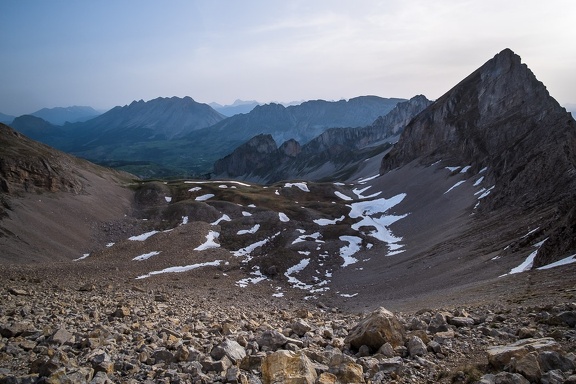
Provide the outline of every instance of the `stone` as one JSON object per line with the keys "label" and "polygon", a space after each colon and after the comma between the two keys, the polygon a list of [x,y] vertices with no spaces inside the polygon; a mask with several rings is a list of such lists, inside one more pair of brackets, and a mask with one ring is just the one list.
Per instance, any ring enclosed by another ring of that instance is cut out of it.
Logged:
{"label": "stone", "polygon": [[74,336],[71,332],[68,331],[64,328],[59,328],[51,337],[51,341],[56,344],[60,344],[61,345],[66,343],[72,340]]}
{"label": "stone", "polygon": [[538,360],[538,356],[536,352],[532,352],[519,359],[512,359],[511,363],[513,371],[520,374],[526,378],[531,382],[537,382],[541,379],[542,373]]}
{"label": "stone", "polygon": [[417,336],[412,336],[409,340],[407,344],[408,351],[410,356],[412,357],[417,356],[422,356],[426,354],[427,350],[426,344],[422,341],[422,339]]}
{"label": "stone", "polygon": [[304,336],[304,334],[312,329],[312,328],[307,322],[302,319],[298,319],[292,323],[291,326],[292,330],[300,337]]}
{"label": "stone", "polygon": [[290,351],[280,350],[265,357],[262,362],[262,380],[264,384],[314,384],[317,378],[317,374],[312,363],[304,353]]}
{"label": "stone", "polygon": [[403,345],[404,341],[404,327],[393,313],[381,307],[374,311],[356,325],[352,329],[345,339],[345,343],[357,350],[363,345],[366,345],[373,350],[378,350],[384,344],[388,342],[394,347]]}
{"label": "stone", "polygon": [[175,361],[176,359],[173,353],[172,352],[165,349],[161,349],[154,351],[151,357],[154,359],[155,363],[164,362],[169,364]]}
{"label": "stone", "polygon": [[474,319],[473,319],[469,317],[453,317],[449,319],[448,323],[457,327],[470,327],[474,326]]}
{"label": "stone", "polygon": [[531,384],[528,380],[518,373],[501,372],[497,374],[489,374],[483,375],[477,383],[480,384]]}
{"label": "stone", "polygon": [[284,345],[288,342],[288,338],[279,332],[275,330],[268,330],[263,332],[261,336],[256,340],[261,349],[268,349],[274,351]]}
{"label": "stone", "polygon": [[225,382],[228,383],[236,384],[240,383],[240,371],[238,367],[234,366],[227,368],[226,373]]}
{"label": "stone", "polygon": [[316,384],[338,384],[338,379],[334,374],[327,372],[322,372],[318,377]]}
{"label": "stone", "polygon": [[389,342],[385,343],[379,348],[377,353],[384,355],[384,356],[389,358],[394,357],[395,354],[394,349],[394,348]]}
{"label": "stone", "polygon": [[225,356],[226,356],[235,364],[241,360],[246,356],[246,352],[244,348],[240,344],[233,340],[227,339],[221,343],[213,348],[210,354],[213,358],[219,360]]}
{"label": "stone", "polygon": [[11,338],[19,336],[24,336],[28,334],[31,334],[36,331],[32,323],[26,322],[15,322],[8,325],[0,324],[0,335],[7,338]]}
{"label": "stone", "polygon": [[117,308],[113,314],[114,317],[118,317],[121,318],[126,316],[130,316],[131,313],[130,308],[126,307],[127,306],[124,306]]}
{"label": "stone", "polygon": [[16,296],[29,296],[30,294],[27,290],[19,288],[14,288],[12,287],[8,289],[8,291],[9,293]]}
{"label": "stone", "polygon": [[345,362],[339,365],[330,367],[328,372],[335,375],[338,381],[342,383],[365,383],[363,375],[363,369],[361,365],[351,362]]}
{"label": "stone", "polygon": [[559,347],[558,343],[552,338],[541,338],[539,339],[524,339],[505,346],[496,346],[487,348],[487,352],[489,364],[497,369],[501,369],[510,363],[510,359],[514,358],[518,359],[523,357],[532,351],[557,350]]}
{"label": "stone", "polygon": [[444,332],[449,331],[448,323],[447,322],[446,317],[443,313],[439,312],[437,312],[432,318],[428,326],[428,332],[433,333]]}
{"label": "stone", "polygon": [[563,372],[559,370],[553,370],[547,372],[543,374],[540,382],[542,384],[564,384],[566,378]]}
{"label": "stone", "polygon": [[557,351],[541,351],[538,355],[538,362],[543,372],[547,372],[553,370],[559,370],[563,372],[570,372],[574,370],[575,366],[574,362],[561,354]]}

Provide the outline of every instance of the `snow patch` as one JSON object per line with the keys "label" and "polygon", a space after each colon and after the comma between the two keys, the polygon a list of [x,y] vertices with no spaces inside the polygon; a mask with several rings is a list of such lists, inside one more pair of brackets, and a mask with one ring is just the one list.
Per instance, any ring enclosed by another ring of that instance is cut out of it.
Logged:
{"label": "snow patch", "polygon": [[340,256],[343,258],[344,262],[341,267],[346,267],[359,261],[352,256],[357,253],[361,249],[362,239],[356,236],[340,236],[339,239],[350,244],[341,248],[340,251]]}
{"label": "snow patch", "polygon": [[237,233],[237,235],[250,234],[252,234],[256,233],[259,229],[260,228],[260,224],[255,224],[251,229],[247,230],[239,230]]}
{"label": "snow patch", "polygon": [[290,220],[287,215],[281,212],[279,214],[279,220],[282,222],[286,222],[290,221]]}
{"label": "snow patch", "polygon": [[533,262],[540,248],[544,243],[547,239],[547,238],[542,241],[532,246],[538,248],[530,254],[523,263],[522,263],[518,266],[512,269],[506,274],[499,276],[501,277],[506,275],[519,273],[530,270],[533,266]]}
{"label": "snow patch", "polygon": [[248,284],[256,284],[262,281],[267,280],[267,277],[262,274],[259,268],[260,267],[255,266],[250,274],[254,276],[255,277],[250,277],[242,279],[236,282],[236,285],[242,288],[244,288],[248,286]]}
{"label": "snow patch", "polygon": [[245,217],[249,217],[253,215],[249,212],[245,211],[244,212],[243,210],[242,215]]}
{"label": "snow patch", "polygon": [[215,196],[214,194],[204,194],[206,195],[202,195],[195,198],[196,201],[205,201]]}
{"label": "snow patch", "polygon": [[135,236],[129,237],[128,240],[135,241],[144,241],[150,237],[158,233],[159,233],[159,231],[153,230],[154,231],[147,232],[143,234]]}
{"label": "snow patch", "polygon": [[343,200],[347,201],[351,201],[354,200],[350,197],[338,191],[335,191],[334,193],[335,195]]}
{"label": "snow patch", "polygon": [[172,201],[172,197],[166,196],[165,197],[166,202],[170,203]]}
{"label": "snow patch", "polygon": [[571,256],[570,256],[552,263],[546,265],[538,268],[536,269],[540,270],[544,270],[560,266],[576,263],[576,254]]}
{"label": "snow patch", "polygon": [[484,176],[482,176],[472,185],[475,187],[479,186],[482,182],[484,180]]}
{"label": "snow patch", "polygon": [[362,184],[372,180],[380,176],[380,174],[376,174],[376,175],[360,179],[357,182],[360,184]]}
{"label": "snow patch", "polygon": [[312,221],[315,223],[321,226],[333,225],[345,219],[345,216],[341,216],[340,218],[334,219],[333,220],[327,219],[316,219]]}
{"label": "snow patch", "polygon": [[295,183],[287,183],[283,186],[287,188],[294,186],[305,192],[310,192],[310,191],[306,183],[302,182],[299,182]]}
{"label": "snow patch", "polygon": [[443,193],[445,194],[449,193],[451,191],[455,188],[464,183],[466,181],[464,180],[462,181],[460,181],[455,184],[445,192]]}
{"label": "snow patch", "polygon": [[181,266],[171,267],[156,271],[153,271],[145,275],[141,275],[135,279],[142,279],[150,277],[154,275],[165,273],[179,273],[188,271],[207,266],[218,266],[223,260],[215,260],[215,261],[203,263]]}
{"label": "snow patch", "polygon": [[71,260],[73,261],[79,261],[85,259],[91,255],[88,253],[86,253],[84,254],[80,257],[76,259]]}
{"label": "snow patch", "polygon": [[190,192],[196,192],[201,190],[203,188],[199,187],[194,187],[188,190]]}
{"label": "snow patch", "polygon": [[209,231],[209,232],[206,236],[206,241],[202,244],[195,248],[193,249],[197,251],[202,251],[208,249],[215,248],[219,248],[220,246],[215,240],[219,237],[219,233],[215,231]]}
{"label": "snow patch", "polygon": [[140,261],[148,259],[153,256],[155,256],[161,253],[161,251],[151,251],[153,252],[146,253],[133,258],[132,260],[136,261]]}
{"label": "snow patch", "polygon": [[227,214],[223,214],[223,216],[214,222],[210,224],[212,225],[217,225],[222,221],[231,221],[231,219]]}
{"label": "snow patch", "polygon": [[302,259],[299,263],[288,269],[284,274],[288,278],[288,282],[293,286],[291,287],[305,290],[309,290],[313,288],[313,285],[306,284],[296,278],[292,275],[300,272],[306,268],[309,265],[310,259]]}

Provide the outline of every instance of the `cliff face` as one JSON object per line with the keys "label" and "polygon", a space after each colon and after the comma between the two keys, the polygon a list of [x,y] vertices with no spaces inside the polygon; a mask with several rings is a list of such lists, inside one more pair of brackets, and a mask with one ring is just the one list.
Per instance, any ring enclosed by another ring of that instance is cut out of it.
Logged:
{"label": "cliff face", "polygon": [[[381,173],[414,161],[426,166],[442,159],[450,165],[471,166],[468,174],[474,174],[486,168],[483,184],[488,188],[494,186],[490,194],[480,206],[480,212],[489,213],[495,210],[508,209],[523,212],[536,211],[543,212],[556,211],[555,223],[546,224],[550,237],[542,247],[540,255],[560,254],[559,249],[567,250],[576,248],[574,237],[566,238],[566,233],[575,233],[576,222],[568,207],[573,206],[576,194],[576,121],[549,94],[545,87],[512,50],[506,49],[498,54],[440,98],[408,124],[396,145],[382,160]],[[546,257],[538,256],[535,265],[544,264]]]}

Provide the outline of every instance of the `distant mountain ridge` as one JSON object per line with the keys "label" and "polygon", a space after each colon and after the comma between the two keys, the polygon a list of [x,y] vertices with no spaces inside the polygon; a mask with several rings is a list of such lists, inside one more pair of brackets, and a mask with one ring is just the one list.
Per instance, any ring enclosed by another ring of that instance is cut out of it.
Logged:
{"label": "distant mountain ridge", "polygon": [[141,177],[200,177],[211,172],[214,162],[259,133],[270,133],[279,141],[285,138],[295,138],[304,143],[328,128],[363,126],[370,124],[379,116],[386,115],[401,99],[387,99],[374,96],[362,96],[345,101],[331,102],[318,100],[287,107],[279,104],[271,104],[258,106],[248,113],[227,118],[206,104],[198,103],[189,97],[158,98],[150,101],[135,101],[128,105],[116,107],[88,121],[52,127],[32,118],[17,119],[16,129],[56,148],[100,164],[125,170]]}
{"label": "distant mountain ridge", "polygon": [[218,135],[224,138],[243,142],[259,134],[271,134],[276,142],[280,143],[290,139],[293,139],[303,144],[309,141],[329,128],[352,127],[361,127],[369,125],[380,116],[385,115],[393,109],[397,103],[406,100],[395,98],[383,98],[375,96],[361,96],[352,99],[333,102],[318,100],[304,102],[298,105],[286,107],[280,104],[274,103],[257,106],[248,114],[233,116],[215,125],[202,133],[208,136]]}
{"label": "distant mountain ridge", "polygon": [[243,180],[270,183],[285,179],[300,178],[311,180],[318,180],[326,178],[336,178],[342,176],[342,170],[358,161],[366,160],[367,153],[382,145],[387,146],[396,139],[406,124],[415,116],[432,103],[421,94],[407,101],[398,103],[388,114],[379,117],[369,126],[357,128],[330,128],[303,145],[291,138],[278,147],[271,134],[263,134],[256,136],[230,154],[214,163],[214,172],[217,177],[230,177]]}
{"label": "distant mountain ridge", "polygon": [[54,125],[62,125],[66,123],[82,122],[93,118],[101,114],[101,113],[88,106],[71,106],[68,107],[43,108],[30,114],[30,115],[38,117]]}
{"label": "distant mountain ridge", "polygon": [[228,117],[230,117],[239,114],[243,114],[248,113],[253,110],[257,106],[262,104],[254,100],[248,101],[237,99],[230,105],[221,105],[217,103],[210,103],[209,105],[213,108],[218,112]]}

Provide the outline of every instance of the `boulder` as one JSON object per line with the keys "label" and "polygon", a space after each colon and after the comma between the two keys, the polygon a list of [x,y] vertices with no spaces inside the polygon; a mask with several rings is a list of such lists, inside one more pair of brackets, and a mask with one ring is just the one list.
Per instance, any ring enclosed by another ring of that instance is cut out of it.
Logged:
{"label": "boulder", "polygon": [[363,345],[369,346],[372,350],[376,351],[384,344],[388,342],[394,347],[400,346],[404,344],[404,327],[393,313],[381,307],[370,314],[362,320],[353,328],[345,339],[345,343],[357,350]]}
{"label": "boulder", "polygon": [[314,384],[317,378],[317,374],[312,363],[304,353],[282,350],[269,354],[262,362],[262,380],[264,384]]}
{"label": "boulder", "polygon": [[517,341],[517,342],[504,346],[499,346],[489,347],[487,350],[488,360],[490,365],[497,369],[501,369],[510,363],[511,359],[514,358],[519,359],[525,356],[532,351],[553,351],[559,349],[559,345],[553,338],[542,338],[536,339],[530,338]]}
{"label": "boulder", "polygon": [[226,356],[235,364],[240,361],[246,356],[246,352],[244,348],[240,344],[235,341],[227,339],[220,344],[214,347],[210,353],[213,358],[219,360]]}
{"label": "boulder", "polygon": [[411,357],[417,356],[421,356],[425,355],[427,351],[427,347],[426,345],[422,340],[422,339],[417,336],[412,336],[409,340],[407,344],[408,351]]}

